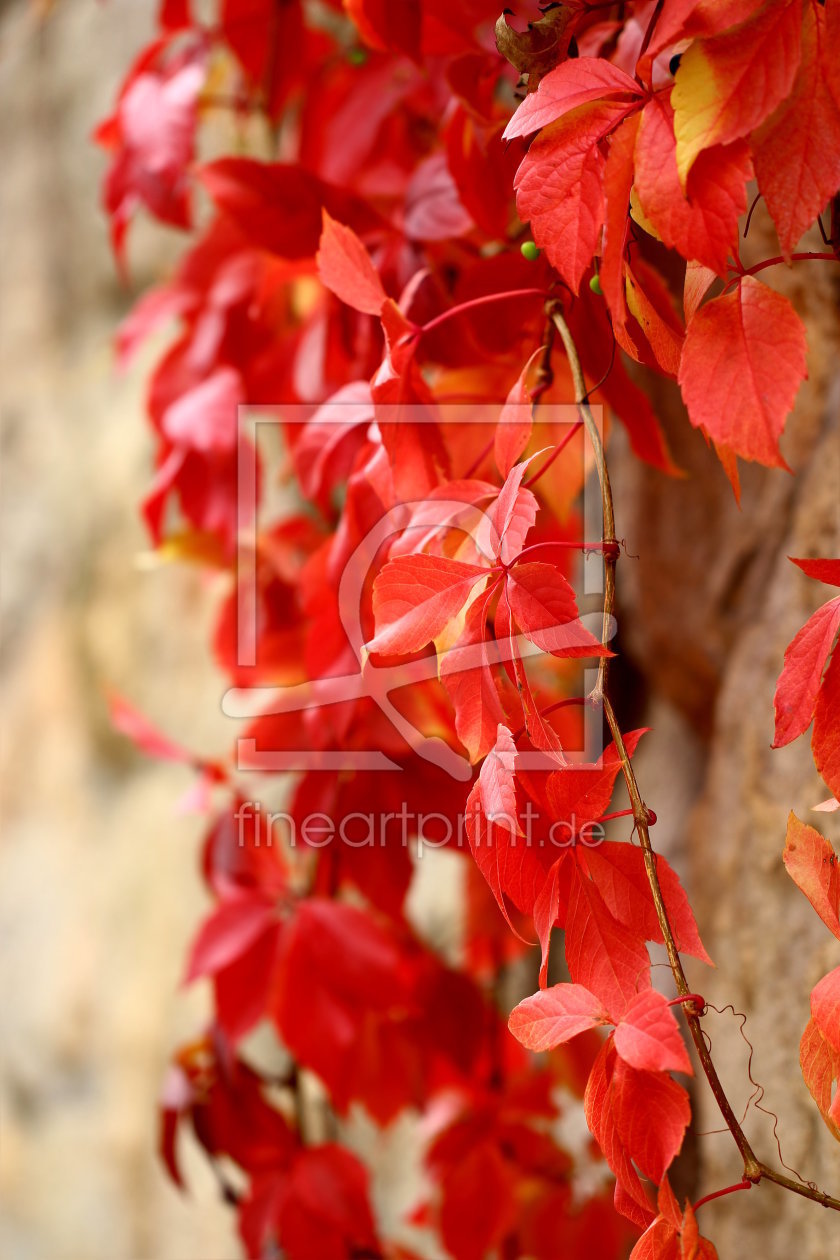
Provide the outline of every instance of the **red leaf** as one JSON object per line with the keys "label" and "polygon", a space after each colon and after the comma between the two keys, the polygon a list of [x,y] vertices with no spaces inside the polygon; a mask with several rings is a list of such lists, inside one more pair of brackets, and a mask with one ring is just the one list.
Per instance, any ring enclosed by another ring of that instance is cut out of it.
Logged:
{"label": "red leaf", "polygon": [[605,204],[603,188],[605,160],[599,144],[634,107],[623,103],[595,101],[577,108],[538,136],[531,146],[516,175],[517,208],[522,219],[530,222],[534,239],[574,293],[578,292],[581,280],[591,262],[605,218]]}
{"label": "red leaf", "polygon": [[198,96],[205,78],[205,53],[201,43],[175,56],[168,55],[167,37],[142,52],[123,84],[115,113],[98,127],[95,138],[104,147],[115,152],[103,186],[104,205],[111,219],[112,241],[116,257],[121,260],[128,226],[137,204],[143,204],[159,221],[186,229],[191,223],[188,168],[193,158]]}
{"label": "red leaf", "polygon": [[535,1052],[551,1049],[590,1028],[610,1022],[598,998],[581,985],[564,983],[555,985],[524,999],[513,1009],[508,1022],[509,1029],[526,1048]]}
{"label": "red leaf", "polygon": [[544,651],[562,657],[587,657],[613,655],[580,623],[574,590],[555,566],[539,562],[525,562],[516,565],[507,573],[506,592],[511,611],[522,633]]}
{"label": "red leaf", "polygon": [[644,1228],[654,1219],[654,1213],[649,1199],[634,1167],[618,1125],[614,1094],[614,1079],[617,1067],[620,1062],[611,1036],[602,1046],[590,1073],[584,1097],[584,1109],[587,1125],[616,1176],[615,1208],[639,1227]]}
{"label": "red leaf", "polygon": [[447,1174],[442,1188],[444,1197],[441,1209],[441,1235],[448,1254],[460,1260],[483,1260],[494,1251],[516,1222],[517,1204],[515,1193],[517,1186],[516,1170],[503,1156],[497,1146],[484,1142],[468,1152]]}
{"label": "red leaf", "polygon": [[790,557],[794,563],[808,576],[827,584],[840,586],[840,559],[820,558],[811,559]]}
{"label": "red leaf", "polygon": [[245,394],[240,374],[229,366],[220,366],[192,388],[184,390],[163,413],[161,428],[174,445],[205,453],[229,453],[235,449],[238,427],[238,409],[245,401]]}
{"label": "red leaf", "polygon": [[687,193],[681,187],[677,171],[672,109],[666,95],[657,95],[645,106],[636,146],[636,191],[644,216],[666,245],[677,250],[687,260],[697,260],[721,275],[726,273],[729,256],[737,250],[739,216],[746,210],[746,184],[753,174],[748,147],[745,142],[710,149],[699,156],[691,172]]}
{"label": "red leaf", "polygon": [[521,552],[526,538],[535,521],[538,508],[537,500],[531,491],[521,485],[524,474],[531,460],[513,466],[508,474],[496,501],[488,514],[491,526],[491,544],[493,559],[499,558],[504,565],[510,565]]}
{"label": "red leaf", "polygon": [[279,923],[273,903],[260,894],[235,896],[221,903],[205,921],[191,948],[185,979],[188,983],[202,976],[213,975],[230,965],[253,947],[261,936]]}
{"label": "red leaf", "polygon": [[190,11],[190,0],[161,0],[158,22],[161,29],[174,31],[188,27],[193,23]]}
{"label": "red leaf", "polygon": [[366,249],[353,230],[331,218],[325,208],[323,214],[323,226],[317,257],[318,269],[322,282],[346,304],[361,312],[379,316],[387,297],[380,278]]}
{"label": "red leaf", "polygon": [[507,140],[528,134],[556,121],[584,104],[599,102],[609,98],[621,98],[625,103],[641,99],[642,95],[638,83],[618,67],[603,59],[587,57],[567,60],[540,79],[537,91],[526,96],[505,128],[503,138]]}
{"label": "red leaf", "polygon": [[650,963],[647,950],[639,934],[619,923],[609,912],[594,883],[575,870],[572,881],[565,935],[566,959],[572,981],[585,987],[600,999],[613,1023],[617,1023],[635,995],[650,984]]}
{"label": "red leaf", "polygon": [[775,467],[786,467],[777,443],[802,381],[807,376],[805,328],[788,299],[751,277],[744,277],[734,292],[711,300],[696,313],[688,328],[678,380],[694,427],[702,427],[714,441],[723,443],[742,457]]}
{"label": "red leaf", "polygon": [[377,576],[373,590],[373,605],[376,622],[376,635],[368,645],[370,651],[392,654],[406,654],[419,650],[437,637],[462,608],[476,584],[488,576],[488,569],[442,557],[435,557],[421,554],[399,557],[388,562]]}
{"label": "red leaf", "polygon": [[[641,849],[631,844],[608,841],[586,851],[585,863],[611,914],[625,926],[636,929],[645,940],[662,942],[662,934],[655,908]],[[661,855],[656,855],[656,866],[671,929],[680,952],[689,954],[708,964],[712,963],[701,942],[694,916],[678,876]]]}
{"label": "red leaf", "polygon": [[630,224],[629,212],[631,192],[635,176],[635,148],[642,115],[637,112],[624,120],[616,130],[612,138],[604,172],[604,189],[606,200],[606,214],[599,275],[602,289],[612,315],[614,326],[623,327],[626,313],[624,262]]}
{"label": "red leaf", "polygon": [[515,463],[526,447],[530,438],[533,424],[531,394],[527,384],[527,379],[533,365],[542,353],[542,348],[538,348],[527,361],[519,377],[510,391],[501,412],[494,435],[494,453],[497,466],[503,478],[507,478]]}
{"label": "red leaf", "polygon": [[469,233],[475,225],[471,216],[462,203],[457,186],[447,164],[446,154],[439,152],[431,155],[417,167],[406,189],[405,199],[404,232],[409,239],[419,241],[436,241],[456,239]]}
{"label": "red leaf", "polygon": [[352,1152],[333,1142],[304,1149],[296,1153],[290,1169],[270,1167],[259,1169],[241,1208],[240,1228],[250,1256],[264,1256],[279,1244],[287,1260],[345,1260],[348,1255],[378,1255],[380,1251],[368,1198],[368,1174],[364,1166]]}
{"label": "red leaf", "polygon": [[840,720],[840,650],[835,648],[822,682],[814,711],[814,725],[812,737],[812,750],[816,767],[828,787],[835,797],[840,797]]}
{"label": "red leaf", "polygon": [[373,48],[401,53],[415,59],[419,56],[422,22],[422,6],[420,0],[402,0],[398,5],[389,0],[345,0],[344,7],[365,41]]}
{"label": "red leaf", "polygon": [[[587,821],[599,819],[608,809],[614,789],[615,781],[621,769],[621,760],[613,742],[609,744],[600,758],[599,763],[568,766],[550,774],[546,783],[546,794],[553,816],[558,819],[574,819],[578,830]],[[628,755],[632,756],[645,730],[641,729],[623,736]]]}
{"label": "red leaf", "polygon": [[777,230],[783,252],[788,256],[804,232],[840,188],[840,67],[836,51],[840,37],[840,22],[836,6],[809,3],[805,7],[802,35],[802,58],[792,92],[769,119],[751,136],[757,179]]}
{"label": "red leaf", "polygon": [[646,990],[631,1000],[615,1032],[615,1047],[622,1059],[632,1067],[652,1071],[666,1071],[673,1070],[693,1074],[693,1070],[672,1009],[663,995],[654,990]]}
{"label": "red leaf", "polygon": [[471,763],[475,764],[493,748],[499,726],[505,718],[491,666],[496,663],[498,652],[486,640],[486,618],[492,592],[486,597],[478,597],[469,608],[463,632],[454,646],[439,657],[440,677],[454,705],[456,733],[468,751]]}
{"label": "red leaf", "polygon": [[251,82],[267,100],[268,112],[271,118],[278,118],[293,86],[300,81],[303,59],[301,52],[305,39],[301,0],[285,0],[278,4],[276,0],[222,0],[219,18],[223,38],[233,51]]}
{"label": "red leaf", "polygon": [[629,1066],[619,1057],[616,1061],[612,1087],[616,1126],[628,1154],[644,1174],[658,1185],[679,1151],[691,1116],[689,1100],[686,1090],[663,1072],[639,1071]]}
{"label": "red leaf", "polygon": [[203,187],[219,211],[237,227],[252,248],[264,250],[283,259],[308,260],[315,255],[323,227],[323,210],[358,232],[381,231],[383,223],[380,217],[360,196],[326,182],[301,166],[287,163],[266,163],[244,157],[225,157],[203,166],[196,172]]}
{"label": "red leaf", "polygon": [[563,854],[550,868],[544,884],[535,901],[532,912],[534,925],[541,948],[541,966],[539,976],[540,987],[545,988],[547,981],[551,931],[558,921],[565,922],[568,915],[568,905],[572,878],[574,874],[574,863],[570,854]]}
{"label": "red leaf", "polygon": [[778,681],[774,698],[775,714],[775,733],[773,747],[782,747],[803,733],[809,726],[813,718],[823,672],[840,625],[840,595],[825,604],[813,614],[798,632],[785,651],[784,666]]}
{"label": "red leaf", "polygon": [[814,829],[803,823],[791,812],[788,819],[786,842],[783,858],[788,873],[813,906],[817,913],[832,933],[840,940],[840,871],[837,856],[831,844]]}
{"label": "red leaf", "polygon": [[674,107],[678,166],[683,186],[695,160],[701,152],[715,145],[725,145],[746,136],[763,122],[790,93],[799,63],[801,47],[802,0],[789,0],[770,5],[745,24],[709,39],[696,41],[683,55],[675,77],[672,99]]}
{"label": "red leaf", "polygon": [[519,826],[514,774],[516,749],[512,736],[505,726],[500,724],[495,747],[487,756],[468,799],[466,809],[466,829],[472,853],[510,927],[514,931],[505,902],[506,894],[523,913],[530,911],[545,877],[543,868]]}

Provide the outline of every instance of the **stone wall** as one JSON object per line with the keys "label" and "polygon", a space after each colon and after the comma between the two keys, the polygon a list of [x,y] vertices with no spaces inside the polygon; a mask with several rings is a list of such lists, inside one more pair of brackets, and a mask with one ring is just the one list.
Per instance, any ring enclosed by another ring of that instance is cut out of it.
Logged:
{"label": "stone wall", "polygon": [[[235,1260],[239,1250],[204,1160],[187,1156],[192,1196],[181,1196],[168,1184],[155,1157],[155,1102],[169,1050],[202,1022],[202,996],[178,992],[184,949],[205,902],[195,865],[198,823],[174,816],[174,804],[190,782],[184,770],[145,761],[109,730],[102,689],[115,686],[174,735],[209,751],[228,738],[217,709],[218,681],[205,658],[211,591],[185,568],[137,566],[148,546],[135,509],[149,476],[150,444],[142,414],[142,390],[151,355],[124,379],[114,373],[110,338],[131,297],[117,282],[97,198],[104,157],[88,142],[92,127],[110,108],[119,79],[152,29],[152,0],[60,0],[42,29],[33,20],[30,3],[0,5],[0,178],[3,640],[0,699],[3,722],[0,875],[3,1010],[0,1253],[23,1260]],[[177,242],[139,226],[131,256],[138,288],[159,273]]]}

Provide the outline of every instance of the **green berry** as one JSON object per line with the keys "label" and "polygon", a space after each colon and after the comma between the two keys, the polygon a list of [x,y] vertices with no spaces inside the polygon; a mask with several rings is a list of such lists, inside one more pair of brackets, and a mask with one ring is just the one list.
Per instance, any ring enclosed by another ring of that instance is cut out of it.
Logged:
{"label": "green berry", "polygon": [[533,240],[526,240],[520,246],[520,251],[523,257],[530,261],[534,261],[539,257],[540,251]]}
{"label": "green berry", "polygon": [[347,54],[348,60],[352,66],[360,66],[365,65],[368,59],[368,54],[366,49],[359,47],[354,47],[349,50]]}
{"label": "green berry", "polygon": [[589,284],[590,290],[595,294],[599,296],[603,296],[603,290],[601,286],[599,275],[597,273],[590,279]]}

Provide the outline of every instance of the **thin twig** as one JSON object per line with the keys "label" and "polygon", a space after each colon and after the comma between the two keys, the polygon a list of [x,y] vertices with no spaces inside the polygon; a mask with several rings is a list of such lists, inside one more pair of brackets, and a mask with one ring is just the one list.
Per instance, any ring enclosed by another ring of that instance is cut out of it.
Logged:
{"label": "thin twig", "polygon": [[[618,754],[633,813],[654,904],[674,980],[680,997],[693,997],[687,981],[666,907],[657,869],[657,858],[652,846],[649,832],[652,816],[642,798],[636,777],[607,689],[609,658],[604,656],[599,662],[598,677],[590,699],[602,704],[605,718]],[[615,571],[619,550],[616,538],[613,499],[602,439],[586,398],[586,387],[576,346],[559,304],[551,304],[551,316],[563,341],[572,373],[578,409],[591,441],[602,494],[605,586],[602,642],[607,645],[615,604]],[[683,1002],[683,1010],[702,1068],[722,1115],[743,1159],[745,1181],[752,1183],[768,1180],[827,1207],[840,1211],[840,1201],[810,1184],[799,1182],[765,1164],[757,1158],[724,1090],[707,1045],[696,1003]]]}

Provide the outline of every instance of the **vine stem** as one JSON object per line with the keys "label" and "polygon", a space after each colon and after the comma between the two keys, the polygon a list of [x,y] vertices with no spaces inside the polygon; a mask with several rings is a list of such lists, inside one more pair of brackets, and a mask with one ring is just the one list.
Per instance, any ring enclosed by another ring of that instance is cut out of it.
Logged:
{"label": "vine stem", "polygon": [[532,288],[525,288],[482,295],[446,309],[417,329],[417,335],[423,335],[428,333],[453,317],[477,308],[490,304],[534,296],[545,299],[546,294],[544,289]]}
{"label": "vine stem", "polygon": [[[607,689],[609,657],[601,657],[599,661],[597,680],[590,697],[592,703],[600,703],[619,758],[643,855],[649,885],[675,984],[680,998],[694,998],[687,981],[665,903],[649,831],[654,816],[644,803],[630,758]],[[585,382],[576,346],[559,304],[548,303],[547,310],[563,342],[574,382],[576,406],[591,442],[601,490],[603,519],[604,609],[602,640],[605,647],[608,643],[615,604],[615,571],[619,550],[616,537],[613,498],[602,438],[589,406]],[[702,1068],[720,1111],[742,1157],[745,1181],[754,1185],[765,1179],[830,1208],[840,1211],[840,1201],[811,1184],[800,1182],[763,1163],[756,1155],[730,1103],[718,1074],[703,1032],[700,1016],[693,1000],[683,1003],[683,1010]]]}
{"label": "vine stem", "polygon": [[754,276],[766,269],[790,262],[813,261],[840,261],[834,253],[818,252],[804,252],[792,253],[788,259],[781,255],[770,258],[746,268],[739,267],[737,273],[725,284],[724,293],[745,277]]}

